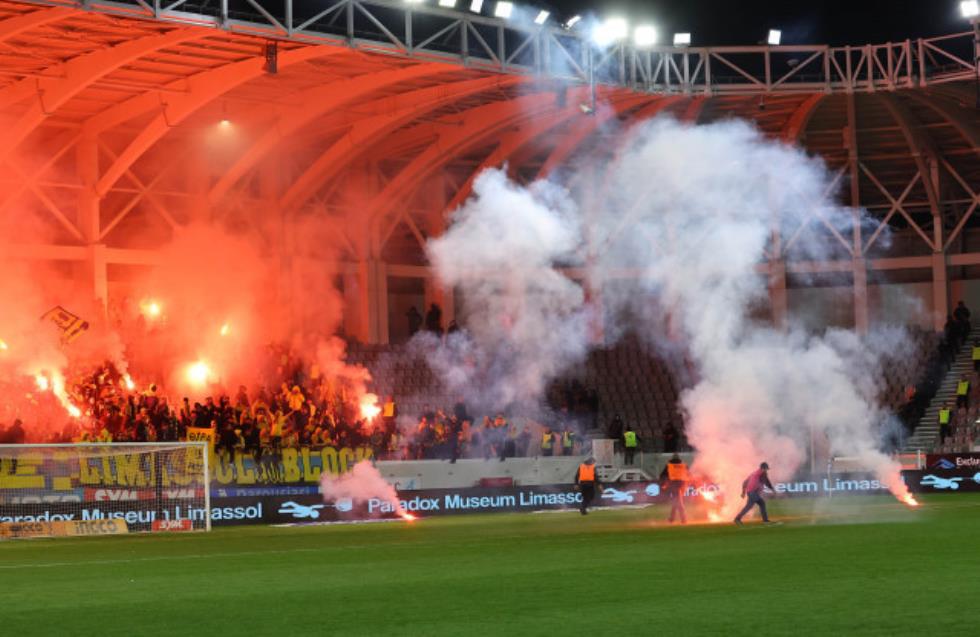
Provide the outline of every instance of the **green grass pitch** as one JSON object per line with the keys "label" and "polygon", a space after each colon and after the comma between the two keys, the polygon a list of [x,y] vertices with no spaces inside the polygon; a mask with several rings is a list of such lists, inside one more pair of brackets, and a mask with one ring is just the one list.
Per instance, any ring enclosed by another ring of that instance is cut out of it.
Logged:
{"label": "green grass pitch", "polygon": [[220,529],[211,533],[10,541],[0,544],[0,626],[7,635],[601,635],[877,635],[970,634],[980,587],[980,496],[934,496],[913,512],[883,496],[828,500],[775,500],[771,512],[785,523],[776,527],[717,525],[670,527],[663,524],[664,508],[596,511],[584,518],[577,513],[482,515],[435,518],[412,523]]}

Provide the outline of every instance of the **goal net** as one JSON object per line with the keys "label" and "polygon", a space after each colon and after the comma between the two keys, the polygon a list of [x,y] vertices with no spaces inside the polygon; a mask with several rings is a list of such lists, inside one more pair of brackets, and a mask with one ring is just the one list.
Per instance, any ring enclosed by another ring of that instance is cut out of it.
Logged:
{"label": "goal net", "polygon": [[[0,537],[98,533],[103,529],[132,532],[211,530],[208,453],[207,442],[181,443],[91,443],[36,445],[0,445]],[[99,526],[82,523],[121,520]],[[26,523],[34,524],[26,528],[19,526]]]}

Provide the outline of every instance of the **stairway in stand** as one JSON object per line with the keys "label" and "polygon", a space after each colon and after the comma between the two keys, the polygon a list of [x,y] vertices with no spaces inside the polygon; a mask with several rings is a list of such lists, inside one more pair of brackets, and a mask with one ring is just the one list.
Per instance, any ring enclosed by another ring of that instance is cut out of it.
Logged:
{"label": "stairway in stand", "polygon": [[956,386],[961,375],[973,372],[973,363],[971,353],[974,339],[980,339],[980,326],[974,326],[971,331],[965,343],[957,352],[952,366],[944,378],[937,392],[913,433],[906,441],[904,447],[904,453],[914,453],[918,451],[931,452],[938,443],[939,433],[938,414],[941,407],[947,401],[955,405]]}

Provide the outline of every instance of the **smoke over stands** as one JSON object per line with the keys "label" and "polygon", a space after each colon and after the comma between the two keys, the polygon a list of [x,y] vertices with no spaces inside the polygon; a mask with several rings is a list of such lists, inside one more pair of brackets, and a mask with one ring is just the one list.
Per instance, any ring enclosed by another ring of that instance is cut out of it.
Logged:
{"label": "smoke over stands", "polygon": [[[598,179],[596,165],[568,174],[567,183],[591,184],[594,189],[574,197],[550,184],[514,185],[500,171],[488,171],[476,182],[474,198],[457,211],[454,224],[444,236],[429,242],[430,257],[444,283],[458,287],[475,311],[465,318],[471,335],[464,354],[451,342],[434,364],[447,383],[467,387],[475,366],[460,365],[459,360],[483,361],[507,371],[473,386],[503,399],[539,396],[543,384],[583,360],[590,347],[590,309],[583,286],[566,275],[569,266],[584,267],[590,293],[602,295],[601,327],[610,341],[632,331],[667,349],[683,349],[698,379],[681,397],[689,440],[698,453],[694,470],[738,493],[740,480],[766,458],[778,477],[789,477],[803,465],[811,439],[823,439],[833,455],[859,456],[900,497],[907,493],[895,462],[878,450],[877,428],[884,416],[866,385],[876,375],[877,359],[851,332],[831,331],[821,337],[808,335],[793,324],[783,331],[750,318],[753,305],[765,299],[767,281],[756,273],[776,223],[789,235],[816,213],[842,233],[848,232],[858,213],[836,206],[826,167],[793,148],[769,141],[749,125],[735,121],[692,128],[663,118],[634,129],[630,144]],[[829,256],[833,248],[832,235],[807,234],[803,257]],[[905,335],[893,330],[877,337],[897,349]]]}

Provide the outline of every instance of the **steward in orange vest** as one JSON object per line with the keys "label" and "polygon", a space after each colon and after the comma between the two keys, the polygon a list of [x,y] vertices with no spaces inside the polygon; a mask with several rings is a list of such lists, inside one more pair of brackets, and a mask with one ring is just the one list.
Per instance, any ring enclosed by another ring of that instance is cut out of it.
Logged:
{"label": "steward in orange vest", "polygon": [[589,456],[579,467],[576,473],[575,483],[581,494],[581,502],[580,511],[582,515],[586,515],[588,507],[593,501],[598,483],[596,473],[595,460]]}
{"label": "steward in orange vest", "polygon": [[689,477],[688,468],[681,458],[675,453],[668,462],[660,476],[661,483],[665,485],[665,489],[671,501],[671,509],[668,522],[673,523],[676,516],[682,524],[686,524],[686,513],[684,503],[684,495]]}

